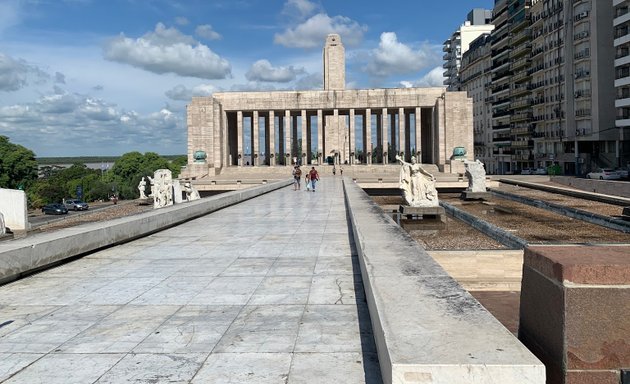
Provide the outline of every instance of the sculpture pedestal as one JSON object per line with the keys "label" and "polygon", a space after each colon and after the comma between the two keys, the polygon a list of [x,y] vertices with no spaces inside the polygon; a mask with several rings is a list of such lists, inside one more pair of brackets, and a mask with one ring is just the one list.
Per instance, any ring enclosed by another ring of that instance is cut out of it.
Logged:
{"label": "sculpture pedestal", "polygon": [[487,200],[490,195],[490,193],[486,192],[481,192],[463,191],[460,197],[461,199],[466,200]]}
{"label": "sculpture pedestal", "polygon": [[442,207],[415,207],[403,205],[400,205],[398,210],[400,214],[400,219],[399,223],[403,228],[415,230],[426,229],[434,230],[443,228],[445,224],[445,209]]}
{"label": "sculpture pedestal", "polygon": [[136,200],[138,203],[138,205],[153,205],[154,202],[152,197],[149,197],[145,198],[140,198]]}

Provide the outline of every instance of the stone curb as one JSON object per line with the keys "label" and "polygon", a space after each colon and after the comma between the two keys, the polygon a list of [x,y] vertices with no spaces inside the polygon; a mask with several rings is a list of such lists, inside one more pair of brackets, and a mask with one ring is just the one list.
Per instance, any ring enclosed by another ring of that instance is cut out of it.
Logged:
{"label": "stone curb", "polygon": [[401,383],[425,383],[440,384],[463,383],[487,384],[506,383],[545,384],[545,366],[466,291],[414,240],[375,204],[363,190],[348,178],[344,178],[344,192],[357,251],[383,380],[384,384]]}
{"label": "stone curb", "polygon": [[218,210],[292,184],[292,180],[286,180],[222,194],[131,216],[102,222],[97,222],[34,235],[17,240],[0,243],[0,285],[68,259],[103,248],[129,241],[182,223]]}
{"label": "stone curb", "polygon": [[544,209],[572,218],[588,222],[590,223],[626,233],[630,233],[630,222],[625,221],[594,213],[553,203],[538,200],[527,197],[521,196],[507,192],[493,189],[487,189],[492,193],[506,199],[538,208]]}
{"label": "stone curb", "polygon": [[528,245],[527,241],[512,234],[492,224],[478,218],[448,203],[441,201],[440,204],[450,215],[460,220],[461,220],[504,245],[512,249],[523,249]]}

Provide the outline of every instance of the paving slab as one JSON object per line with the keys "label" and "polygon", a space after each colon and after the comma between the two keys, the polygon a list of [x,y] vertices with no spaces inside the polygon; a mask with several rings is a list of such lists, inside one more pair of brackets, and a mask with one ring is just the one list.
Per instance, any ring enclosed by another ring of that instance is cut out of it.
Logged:
{"label": "paving slab", "polygon": [[0,383],[300,383],[382,383],[353,240],[348,227],[341,179],[325,178],[314,193],[295,191],[289,186],[133,241],[99,251],[29,277],[0,286]]}

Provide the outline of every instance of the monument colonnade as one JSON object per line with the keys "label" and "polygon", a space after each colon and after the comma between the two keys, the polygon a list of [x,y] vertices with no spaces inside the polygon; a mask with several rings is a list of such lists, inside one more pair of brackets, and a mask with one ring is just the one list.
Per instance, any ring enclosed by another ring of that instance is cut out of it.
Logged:
{"label": "monument colonnade", "polygon": [[254,165],[290,165],[297,161],[303,164],[322,163],[331,155],[337,163],[358,164],[371,164],[373,156],[376,163],[386,164],[394,161],[396,155],[402,155],[408,162],[413,154],[419,157],[419,162],[430,163],[443,167],[449,159],[454,147],[463,147],[472,154],[473,142],[470,130],[472,105],[464,92],[447,92],[437,88],[422,88],[349,90],[250,92],[215,93],[210,97],[194,97],[188,107],[187,114],[189,131],[188,140],[188,171],[192,175],[214,174],[226,167]]}
{"label": "monument colonnade", "polygon": [[[376,162],[386,164],[393,159],[396,154],[403,154],[407,160],[413,155],[420,155],[422,131],[422,114],[429,114],[429,124],[433,113],[433,109],[417,107],[411,108],[381,108],[373,112],[371,108],[342,110],[319,110],[251,111],[240,110],[232,113],[236,113],[236,152],[242,156],[237,159],[228,159],[228,164],[241,166],[280,165],[290,165],[298,162],[305,165],[315,163],[322,164],[328,156],[333,156],[335,163],[360,164],[371,164],[375,147],[378,152]],[[328,131],[340,132],[339,140],[332,139],[325,140]],[[245,161],[246,155],[251,155],[248,165]],[[259,138],[264,128],[264,142]],[[389,147],[391,152],[381,150]],[[339,145],[334,145],[335,140]]]}

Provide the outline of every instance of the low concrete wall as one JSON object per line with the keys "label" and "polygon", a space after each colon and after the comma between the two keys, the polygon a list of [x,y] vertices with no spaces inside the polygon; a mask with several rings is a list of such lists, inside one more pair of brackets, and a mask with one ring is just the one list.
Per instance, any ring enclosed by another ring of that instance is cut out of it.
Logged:
{"label": "low concrete wall", "polygon": [[630,222],[570,207],[558,204],[547,202],[526,197],[495,189],[489,189],[490,192],[502,198],[535,207],[547,210],[565,216],[588,222],[590,223],[626,233],[630,233]]}
{"label": "low concrete wall", "polygon": [[[521,186],[533,189],[541,190],[559,194],[581,198],[617,205],[625,206],[630,205],[630,197],[623,197],[621,193],[616,193],[614,188],[607,192],[610,194],[605,194],[602,192],[590,191],[588,190],[572,189],[530,182],[514,179],[501,178],[500,182],[508,184]],[[630,187],[630,183],[620,182],[609,182],[624,188],[626,183]],[[591,183],[609,183],[606,181],[586,180],[587,181]],[[573,179],[576,180],[584,180],[586,179]],[[556,181],[555,176],[553,181]],[[598,188],[593,188],[594,190]]]}
{"label": "low concrete wall", "polygon": [[551,181],[589,192],[625,197],[630,199],[630,182],[603,180],[595,180],[578,178],[566,176],[551,176]]}
{"label": "low concrete wall", "polygon": [[0,243],[0,284],[16,279],[23,275],[64,260],[70,258],[105,247],[128,241],[178,224],[277,189],[290,185],[293,180],[285,180],[278,182],[227,193],[164,208],[136,215],[103,222],[97,222],[47,233],[43,233],[12,241]]}
{"label": "low concrete wall", "polygon": [[344,178],[345,195],[356,245],[384,384],[405,383],[441,384],[464,383],[477,384],[516,383],[545,384],[545,368],[523,345],[468,293],[415,241],[389,217],[349,178]]}
{"label": "low concrete wall", "polygon": [[0,188],[0,211],[4,216],[5,226],[9,228],[13,231],[23,231],[28,230],[28,222],[27,201],[25,191]]}

